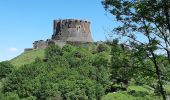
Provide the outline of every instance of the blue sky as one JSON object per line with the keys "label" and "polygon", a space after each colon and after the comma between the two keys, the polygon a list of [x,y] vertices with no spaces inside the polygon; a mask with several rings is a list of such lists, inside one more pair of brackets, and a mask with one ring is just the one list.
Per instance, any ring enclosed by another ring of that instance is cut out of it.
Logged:
{"label": "blue sky", "polygon": [[95,41],[105,40],[105,30],[111,29],[115,24],[111,19],[112,19],[110,15],[106,12],[101,4],[101,0],[1,0],[0,3],[0,61],[9,60],[14,57],[15,57],[23,52],[24,48],[28,48],[32,47],[32,43],[36,40],[44,39],[50,38],[53,32],[53,20],[56,19],[64,19],[75,18],[82,19],[86,20],[87,19],[91,21],[91,30],[92,36]]}

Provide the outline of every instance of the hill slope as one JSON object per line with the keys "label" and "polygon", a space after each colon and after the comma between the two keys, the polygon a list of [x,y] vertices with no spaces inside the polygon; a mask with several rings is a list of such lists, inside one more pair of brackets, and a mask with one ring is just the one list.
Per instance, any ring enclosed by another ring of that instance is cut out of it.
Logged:
{"label": "hill slope", "polygon": [[35,58],[39,57],[40,58],[44,58],[45,54],[44,55],[45,49],[40,49],[38,50],[33,50],[25,52],[20,55],[16,57],[10,61],[12,65],[16,66],[17,67],[18,67],[25,64],[29,64],[33,62],[34,60],[35,62]]}

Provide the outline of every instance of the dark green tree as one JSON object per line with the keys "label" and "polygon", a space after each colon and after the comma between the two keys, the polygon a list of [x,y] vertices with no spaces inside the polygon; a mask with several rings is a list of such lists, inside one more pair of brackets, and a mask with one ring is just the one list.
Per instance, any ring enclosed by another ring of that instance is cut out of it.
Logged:
{"label": "dark green tree", "polygon": [[14,66],[9,63],[11,62],[4,61],[6,62],[1,62],[0,65],[0,79],[7,77],[14,69]]}
{"label": "dark green tree", "polygon": [[48,60],[49,59],[59,56],[62,56],[63,54],[62,50],[59,46],[54,44],[51,44],[46,48],[45,52],[45,56]]}
{"label": "dark green tree", "polygon": [[[116,43],[116,40],[115,40],[112,45],[112,50],[111,54],[112,56],[111,61],[112,65],[111,63],[112,75],[112,79],[116,79],[116,82],[120,83],[124,83],[124,84],[128,85],[128,81],[131,81],[129,80],[133,77],[133,73],[135,72],[135,69],[133,67],[133,63],[131,58],[131,54],[130,50],[128,50],[129,48],[122,44],[118,44],[118,40]],[[134,71],[131,70],[133,69]]]}
{"label": "dark green tree", "polygon": [[97,51],[98,53],[103,52],[110,52],[111,51],[109,46],[107,44],[103,43],[99,44],[97,47]]}
{"label": "dark green tree", "polygon": [[[170,4],[169,0],[105,0],[102,2],[107,11],[108,11],[115,16],[116,20],[120,23],[118,27],[114,29],[114,33],[118,33],[119,35],[123,36],[123,39],[128,40],[127,44],[131,46],[134,50],[139,51],[138,47],[142,47],[142,48],[145,52],[146,56],[151,60],[155,68],[155,73],[157,76],[159,91],[162,96],[164,100],[166,99],[166,94],[164,90],[163,85],[162,79],[164,72],[160,69],[162,69],[160,64],[159,64],[157,59],[158,57],[158,52],[161,52],[165,54],[168,61],[170,62],[170,53],[169,48],[170,44],[169,40],[170,36],[170,16],[169,18],[170,12],[169,13],[170,8]],[[144,41],[141,39],[143,37]]]}

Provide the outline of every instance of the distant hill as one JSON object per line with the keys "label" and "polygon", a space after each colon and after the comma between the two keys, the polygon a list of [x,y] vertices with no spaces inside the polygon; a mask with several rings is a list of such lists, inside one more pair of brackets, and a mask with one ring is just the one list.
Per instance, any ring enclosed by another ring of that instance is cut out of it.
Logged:
{"label": "distant hill", "polygon": [[35,61],[35,58],[39,57],[40,58],[44,58],[45,54],[44,55],[45,49],[40,49],[38,50],[33,50],[25,52],[18,56],[14,58],[10,61],[12,65],[16,66],[17,67],[18,67],[25,64],[29,64]]}

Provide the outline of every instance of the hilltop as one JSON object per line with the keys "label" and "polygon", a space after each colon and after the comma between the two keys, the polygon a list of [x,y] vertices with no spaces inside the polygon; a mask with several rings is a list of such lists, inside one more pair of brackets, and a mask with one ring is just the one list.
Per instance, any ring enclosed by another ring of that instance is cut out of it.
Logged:
{"label": "hilltop", "polygon": [[35,58],[42,58],[43,59],[45,55],[45,49],[39,49],[37,50],[33,50],[24,52],[18,56],[14,58],[10,61],[12,65],[19,67],[20,66],[27,64],[29,64],[35,61]]}

